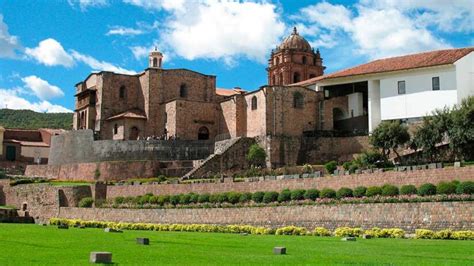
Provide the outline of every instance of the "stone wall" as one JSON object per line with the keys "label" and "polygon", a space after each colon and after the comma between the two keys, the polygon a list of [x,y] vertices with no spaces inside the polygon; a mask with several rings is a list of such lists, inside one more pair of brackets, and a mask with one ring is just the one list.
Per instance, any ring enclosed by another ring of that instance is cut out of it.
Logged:
{"label": "stone wall", "polygon": [[353,204],[331,205],[262,207],[250,208],[218,208],[196,209],[106,209],[60,208],[58,216],[62,218],[122,222],[199,224],[241,224],[271,227],[279,227],[291,225],[302,226],[311,229],[320,226],[333,230],[334,228],[344,226],[368,228],[376,227],[385,228],[401,228],[412,233],[415,229],[424,228],[435,230],[447,229],[460,230],[474,230],[473,218],[474,208],[474,202],[435,202],[433,203],[373,204]]}
{"label": "stone wall", "polygon": [[296,179],[274,180],[251,182],[200,183],[192,184],[176,184],[124,186],[108,186],[107,193],[107,198],[114,198],[120,196],[134,196],[143,195],[147,193],[152,193],[156,195],[169,195],[194,192],[195,193],[218,193],[231,191],[242,192],[271,191],[280,191],[284,189],[307,189],[314,188],[318,189],[327,188],[338,189],[342,187],[354,188],[358,186],[380,186],[386,184],[392,184],[398,186],[409,184],[417,186],[429,182],[436,184],[442,181],[458,180],[463,181],[474,180],[474,166],[469,167],[455,168],[448,168],[399,172],[391,171],[382,173],[364,174],[337,176],[326,176],[318,178],[306,178]]}
{"label": "stone wall", "polygon": [[354,136],[352,137],[306,137],[302,138],[300,157],[299,158],[298,164],[308,163],[313,164],[323,164],[333,160],[340,162],[349,161],[353,159],[354,155],[370,148],[369,140],[368,136]]}
{"label": "stone wall", "polygon": [[78,130],[68,132],[52,138],[49,162],[50,165],[56,165],[74,163],[96,162],[107,161],[125,161],[148,160],[168,161],[177,160],[193,160],[202,159],[213,153],[214,147],[213,141],[193,141],[179,140],[175,141],[161,140],[142,140],[120,141],[109,140],[93,141],[93,134],[91,130]]}

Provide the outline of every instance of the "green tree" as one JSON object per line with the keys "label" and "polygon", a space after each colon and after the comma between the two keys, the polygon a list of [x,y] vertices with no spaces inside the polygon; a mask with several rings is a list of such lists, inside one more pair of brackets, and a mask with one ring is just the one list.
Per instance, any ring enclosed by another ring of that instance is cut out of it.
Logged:
{"label": "green tree", "polygon": [[257,144],[254,144],[250,146],[247,156],[247,160],[251,163],[252,166],[264,166],[265,164],[266,154],[264,149]]}
{"label": "green tree", "polygon": [[410,139],[407,126],[400,123],[400,121],[383,121],[373,132],[369,139],[371,144],[375,147],[381,149],[383,156],[387,159],[389,155],[391,149],[396,155],[398,160],[402,159],[397,151],[397,149],[407,143]]}

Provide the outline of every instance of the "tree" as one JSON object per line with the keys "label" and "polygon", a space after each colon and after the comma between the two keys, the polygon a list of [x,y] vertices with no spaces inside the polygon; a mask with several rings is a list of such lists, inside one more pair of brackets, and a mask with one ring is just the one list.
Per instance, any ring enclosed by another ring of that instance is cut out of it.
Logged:
{"label": "tree", "polygon": [[265,164],[266,154],[264,149],[257,144],[254,144],[250,146],[247,156],[247,160],[251,163],[252,166],[264,166]]}
{"label": "tree", "polygon": [[387,159],[391,149],[396,155],[398,160],[402,159],[401,158],[396,149],[407,143],[410,139],[407,126],[400,123],[400,121],[384,121],[375,129],[370,137],[370,142],[374,147],[382,149],[382,154]]}

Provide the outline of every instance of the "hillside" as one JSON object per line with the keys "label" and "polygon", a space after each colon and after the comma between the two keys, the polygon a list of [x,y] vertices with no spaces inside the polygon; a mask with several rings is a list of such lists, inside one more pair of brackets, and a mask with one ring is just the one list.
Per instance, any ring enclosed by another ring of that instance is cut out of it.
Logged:
{"label": "hillside", "polygon": [[0,125],[6,128],[36,129],[41,128],[68,129],[72,128],[73,117],[73,113],[40,113],[29,110],[20,110],[4,109],[0,109]]}

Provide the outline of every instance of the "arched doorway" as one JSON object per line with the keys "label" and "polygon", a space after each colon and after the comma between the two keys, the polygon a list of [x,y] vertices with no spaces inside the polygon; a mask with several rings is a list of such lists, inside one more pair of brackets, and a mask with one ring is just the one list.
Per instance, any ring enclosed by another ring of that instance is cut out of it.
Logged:
{"label": "arched doorway", "polygon": [[133,127],[130,129],[129,140],[137,140],[139,135],[139,130],[138,128],[134,126],[135,127]]}
{"label": "arched doorway", "polygon": [[198,140],[208,140],[209,138],[209,131],[207,127],[203,126],[204,127],[199,128],[198,133]]}

